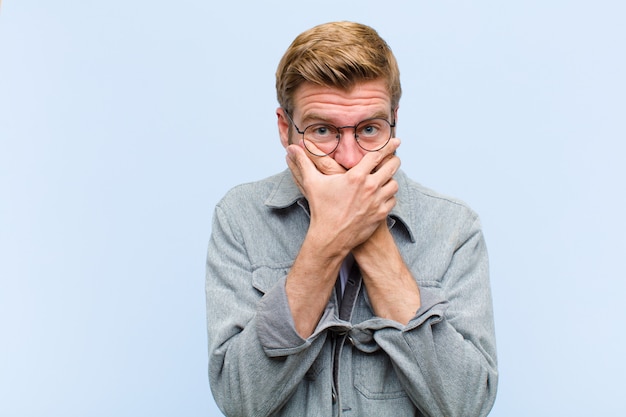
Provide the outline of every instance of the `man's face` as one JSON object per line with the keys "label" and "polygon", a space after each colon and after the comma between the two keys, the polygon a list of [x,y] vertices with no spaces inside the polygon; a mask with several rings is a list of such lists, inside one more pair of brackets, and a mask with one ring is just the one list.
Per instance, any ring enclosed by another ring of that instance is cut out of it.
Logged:
{"label": "man's face", "polygon": [[[391,101],[384,80],[375,80],[357,84],[352,90],[346,91],[334,88],[320,86],[310,83],[304,83],[299,87],[294,96],[294,106],[292,118],[297,127],[302,131],[308,126],[317,123],[327,123],[336,126],[353,126],[366,119],[377,117],[386,119],[391,122],[395,119],[395,114],[391,113]],[[340,142],[336,150],[329,156],[346,169],[354,167],[363,157],[368,152],[358,146],[354,137],[354,129],[343,129]],[[289,122],[283,110],[279,108],[277,112],[279,118],[278,122],[282,145],[286,147],[291,143],[301,144],[301,135],[293,128],[289,138]]]}

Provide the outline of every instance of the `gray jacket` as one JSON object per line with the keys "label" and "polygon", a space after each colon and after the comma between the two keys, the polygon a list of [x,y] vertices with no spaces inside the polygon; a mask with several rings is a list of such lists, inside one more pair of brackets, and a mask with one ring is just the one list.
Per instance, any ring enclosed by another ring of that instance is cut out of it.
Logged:
{"label": "gray jacket", "polygon": [[309,225],[308,205],[287,170],[266,180],[234,187],[216,206],[208,251],[206,284],[210,385],[216,402],[226,416],[355,416],[425,416],[470,417],[487,415],[495,399],[497,383],[496,352],[487,252],[477,215],[461,202],[435,193],[413,182],[400,170],[395,177],[399,184],[396,206],[388,218],[388,224],[405,261],[419,285],[422,306],[407,326],[374,316],[357,266],[352,269],[343,298],[333,295],[313,335],[304,341],[296,332],[289,308],[284,285],[286,276],[297,255]]}

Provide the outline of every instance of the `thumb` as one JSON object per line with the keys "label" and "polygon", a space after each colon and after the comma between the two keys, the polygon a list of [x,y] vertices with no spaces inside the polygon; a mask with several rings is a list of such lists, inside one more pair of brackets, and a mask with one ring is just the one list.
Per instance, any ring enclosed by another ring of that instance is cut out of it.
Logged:
{"label": "thumb", "polygon": [[303,189],[303,185],[304,177],[308,175],[315,175],[317,169],[314,164],[304,153],[304,151],[300,146],[292,144],[286,148],[287,154],[286,161],[291,171],[295,181],[301,190]]}

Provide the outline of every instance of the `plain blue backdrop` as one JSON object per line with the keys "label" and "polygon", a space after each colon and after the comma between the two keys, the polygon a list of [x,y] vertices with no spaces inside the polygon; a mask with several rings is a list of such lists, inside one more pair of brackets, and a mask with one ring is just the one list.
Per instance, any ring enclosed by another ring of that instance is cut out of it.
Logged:
{"label": "plain blue backdrop", "polygon": [[227,189],[239,183],[262,178],[286,168],[276,129],[274,71],[281,56],[295,35],[316,24],[333,20],[353,20],[372,25],[389,42],[399,61],[404,91],[398,120],[403,170],[424,185],[467,201],[481,216],[490,253],[500,368],[499,391],[492,417],[626,415],[623,397],[626,258],[625,189],[626,92],[625,7],[621,1],[399,1],[233,2],[128,0],[124,2],[4,0],[0,14],[0,415],[10,417],[219,416],[208,387],[204,295],[204,261],[214,205]]}

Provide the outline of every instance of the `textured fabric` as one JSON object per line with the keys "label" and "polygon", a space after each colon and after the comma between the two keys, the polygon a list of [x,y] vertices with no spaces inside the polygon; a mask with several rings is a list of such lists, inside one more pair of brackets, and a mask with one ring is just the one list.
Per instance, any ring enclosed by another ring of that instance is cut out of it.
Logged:
{"label": "textured fabric", "polygon": [[421,308],[407,325],[374,316],[356,264],[348,278],[341,307],[336,294],[332,296],[314,333],[306,341],[297,334],[289,309],[285,288],[286,277],[297,255],[309,225],[308,205],[287,170],[266,180],[234,187],[216,206],[208,251],[206,282],[210,385],[216,402],[226,416],[376,416],[425,416],[470,417],[487,415],[495,400],[497,379],[495,339],[486,247],[477,215],[462,202],[440,195],[413,182],[400,170],[395,177],[399,184],[396,206],[388,218],[388,225],[404,260],[420,287]]}

